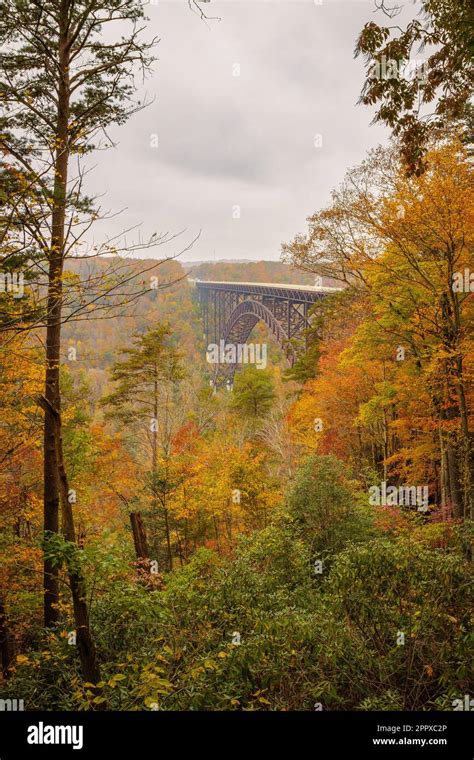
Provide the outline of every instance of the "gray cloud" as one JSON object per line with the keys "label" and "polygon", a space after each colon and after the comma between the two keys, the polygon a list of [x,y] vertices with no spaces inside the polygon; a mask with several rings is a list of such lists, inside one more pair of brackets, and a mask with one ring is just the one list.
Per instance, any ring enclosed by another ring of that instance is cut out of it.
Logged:
{"label": "gray cloud", "polygon": [[[373,0],[358,2],[264,2],[213,2],[203,6],[210,15],[219,15],[222,21],[205,24],[189,11],[185,0],[162,0],[149,7],[149,33],[161,37],[153,76],[147,80],[145,90],[154,103],[112,134],[119,148],[95,156],[97,168],[90,178],[91,191],[106,191],[104,205],[113,209],[128,207],[122,216],[99,224],[94,235],[115,234],[123,227],[141,224],[144,236],[154,231],[188,229],[187,240],[201,228],[201,238],[187,258],[279,258],[280,244],[305,229],[305,217],[328,202],[330,189],[341,180],[346,169],[362,159],[368,148],[387,138],[382,127],[369,127],[373,112],[356,104],[363,78],[362,62],[353,58],[354,41],[363,24],[373,17]],[[241,206],[241,219],[232,219],[232,208]],[[315,134],[322,135],[322,147],[315,147]],[[153,134],[158,136],[159,147],[152,147]],[[241,76],[232,76],[238,63]]]}

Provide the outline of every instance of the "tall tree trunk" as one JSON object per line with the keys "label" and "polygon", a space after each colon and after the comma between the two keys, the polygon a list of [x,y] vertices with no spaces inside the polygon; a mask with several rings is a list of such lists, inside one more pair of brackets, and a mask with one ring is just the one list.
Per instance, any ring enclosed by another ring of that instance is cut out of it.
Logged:
{"label": "tall tree trunk", "polygon": [[439,432],[440,444],[441,466],[440,474],[441,480],[441,491],[447,504],[451,506],[453,516],[460,519],[463,515],[463,508],[461,484],[460,479],[458,449],[451,430],[446,430],[446,423],[458,417],[458,411],[450,402],[449,384],[446,379],[443,393],[433,394],[433,405],[436,410],[440,424]]}
{"label": "tall tree trunk", "polygon": [[[77,642],[82,674],[84,681],[96,684],[101,680],[99,666],[95,646],[90,629],[89,618],[86,597],[86,583],[80,566],[79,549],[75,544],[75,537],[74,518],[71,504],[69,500],[69,486],[64,463],[62,437],[61,417],[58,411],[51,407],[45,397],[40,397],[37,402],[44,410],[48,409],[49,414],[54,422],[54,433],[56,449],[56,460],[58,464],[58,474],[62,511],[62,528],[65,539],[75,546],[75,551],[68,556],[67,563],[69,582],[72,598]],[[95,696],[100,696],[102,690],[97,687],[94,691]],[[100,703],[97,709],[105,709],[105,703]]]}
{"label": "tall tree trunk", "polygon": [[450,314],[454,327],[452,331],[454,359],[452,363],[452,368],[454,376],[460,416],[461,458],[461,477],[463,496],[463,518],[468,519],[474,519],[474,474],[473,437],[469,430],[469,414],[465,390],[465,383],[463,361],[463,357],[460,347],[463,330],[459,294],[454,292],[453,281],[453,275],[455,251],[451,248],[449,261],[448,280],[448,291],[447,298],[449,306],[444,307],[443,315]]}
{"label": "tall tree trunk", "polygon": [[463,505],[460,484],[459,463],[457,449],[450,434],[446,446],[447,471],[448,477],[449,499],[452,505],[453,513],[454,518],[463,518]]}
{"label": "tall tree trunk", "polygon": [[134,541],[135,553],[138,560],[149,559],[150,557],[146,532],[141,513],[137,512],[130,512],[130,519]]}
{"label": "tall tree trunk", "polygon": [[449,494],[448,474],[447,463],[447,456],[443,430],[442,432],[441,426],[438,430],[440,457],[439,480],[439,485],[438,490],[440,494],[440,500],[443,511],[445,511],[449,503],[448,493]]}
{"label": "tall tree trunk", "polygon": [[[69,122],[70,100],[68,38],[68,0],[61,0],[60,8],[59,63],[58,103],[56,134],[55,175],[51,224],[51,242],[49,260],[46,338],[46,353],[45,398],[49,406],[60,413],[60,394],[59,379],[61,336],[62,294],[62,283],[65,237],[65,221],[69,152]],[[45,535],[59,532],[59,498],[58,465],[56,454],[55,431],[55,421],[49,411],[45,411],[44,428],[44,527]],[[59,589],[58,568],[53,566],[50,560],[44,559],[44,618],[45,626],[55,626],[59,616],[58,607]]]}
{"label": "tall tree trunk", "polygon": [[463,502],[463,515],[465,519],[474,519],[474,488],[473,475],[474,465],[472,453],[472,438],[469,428],[469,416],[464,385],[462,359],[457,357],[455,365],[457,393],[459,406],[461,423],[460,427],[461,437],[461,447]]}

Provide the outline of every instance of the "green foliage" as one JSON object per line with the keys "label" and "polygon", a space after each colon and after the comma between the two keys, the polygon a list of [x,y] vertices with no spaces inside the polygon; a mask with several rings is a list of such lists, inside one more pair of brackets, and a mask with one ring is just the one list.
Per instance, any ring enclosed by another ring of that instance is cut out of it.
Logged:
{"label": "green foliage", "polygon": [[372,536],[372,524],[371,513],[356,503],[354,496],[349,487],[348,474],[342,462],[332,455],[310,457],[298,471],[288,494],[286,502],[288,514],[294,525],[298,535],[311,547],[314,559],[321,559],[327,557],[343,548],[347,542],[359,540]]}
{"label": "green foliage", "polygon": [[175,383],[183,377],[180,354],[175,350],[170,325],[163,323],[153,330],[149,330],[142,335],[135,335],[135,345],[131,348],[121,349],[126,358],[116,362],[112,367],[111,378],[116,385],[115,391],[101,401],[103,405],[110,407],[109,415],[128,421],[140,416],[151,417],[158,403],[158,393],[163,385]]}
{"label": "green foliage", "polygon": [[308,330],[308,345],[307,349],[299,354],[295,363],[291,368],[286,370],[284,374],[284,379],[294,381],[303,385],[308,380],[315,377],[320,357],[320,345],[312,330]]}
{"label": "green foliage", "polygon": [[71,568],[79,569],[80,565],[80,555],[76,543],[66,540],[62,534],[49,531],[45,531],[44,538],[42,542],[42,546],[45,558],[55,567],[62,567],[64,564]]}
{"label": "green foliage", "polygon": [[273,382],[271,372],[263,369],[259,369],[253,366],[249,366],[237,373],[234,380],[233,405],[235,409],[241,412],[247,417],[254,419],[264,417],[271,408],[274,396]]}
{"label": "green foliage", "polygon": [[335,657],[330,663],[331,679],[351,703],[365,709],[383,709],[382,704],[389,692],[397,696],[386,707],[392,709],[418,709],[431,707],[448,684],[456,686],[461,694],[468,686],[470,676],[468,663],[470,599],[469,569],[459,556],[437,550],[427,549],[404,538],[393,542],[377,539],[365,545],[350,548],[340,554],[332,567],[325,592],[333,603],[334,621],[338,621],[336,639],[344,652],[344,667],[340,668]]}

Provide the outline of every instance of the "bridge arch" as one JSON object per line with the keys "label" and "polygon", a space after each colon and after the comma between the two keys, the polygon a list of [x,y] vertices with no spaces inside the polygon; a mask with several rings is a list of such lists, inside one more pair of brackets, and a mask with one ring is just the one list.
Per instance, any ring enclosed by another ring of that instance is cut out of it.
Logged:
{"label": "bridge arch", "polygon": [[288,334],[269,308],[262,303],[251,299],[246,299],[237,305],[230,315],[225,325],[221,336],[225,343],[242,344],[246,343],[250,334],[257,323],[260,321],[264,322],[284,351],[290,366],[294,364],[295,356],[294,349],[290,342]]}

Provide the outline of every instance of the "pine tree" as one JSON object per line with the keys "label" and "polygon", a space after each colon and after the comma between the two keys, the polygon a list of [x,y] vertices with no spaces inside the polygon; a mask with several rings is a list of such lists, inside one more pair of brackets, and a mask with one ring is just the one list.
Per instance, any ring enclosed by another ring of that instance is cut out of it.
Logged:
{"label": "pine tree", "polygon": [[174,485],[170,467],[171,449],[174,429],[173,422],[173,398],[177,385],[184,375],[179,353],[173,345],[170,328],[166,323],[135,338],[135,346],[122,350],[126,358],[116,362],[112,367],[111,378],[116,385],[115,390],[102,400],[102,404],[110,409],[107,415],[132,426],[138,424],[141,429],[146,431],[151,453],[150,482],[152,513],[155,517],[161,512],[163,519],[167,550],[168,567],[172,568],[171,533],[168,503],[168,496]]}
{"label": "pine tree", "polygon": [[233,394],[233,405],[235,409],[241,412],[247,417],[257,420],[263,417],[270,409],[275,396],[272,377],[269,371],[250,366],[235,375]]}

